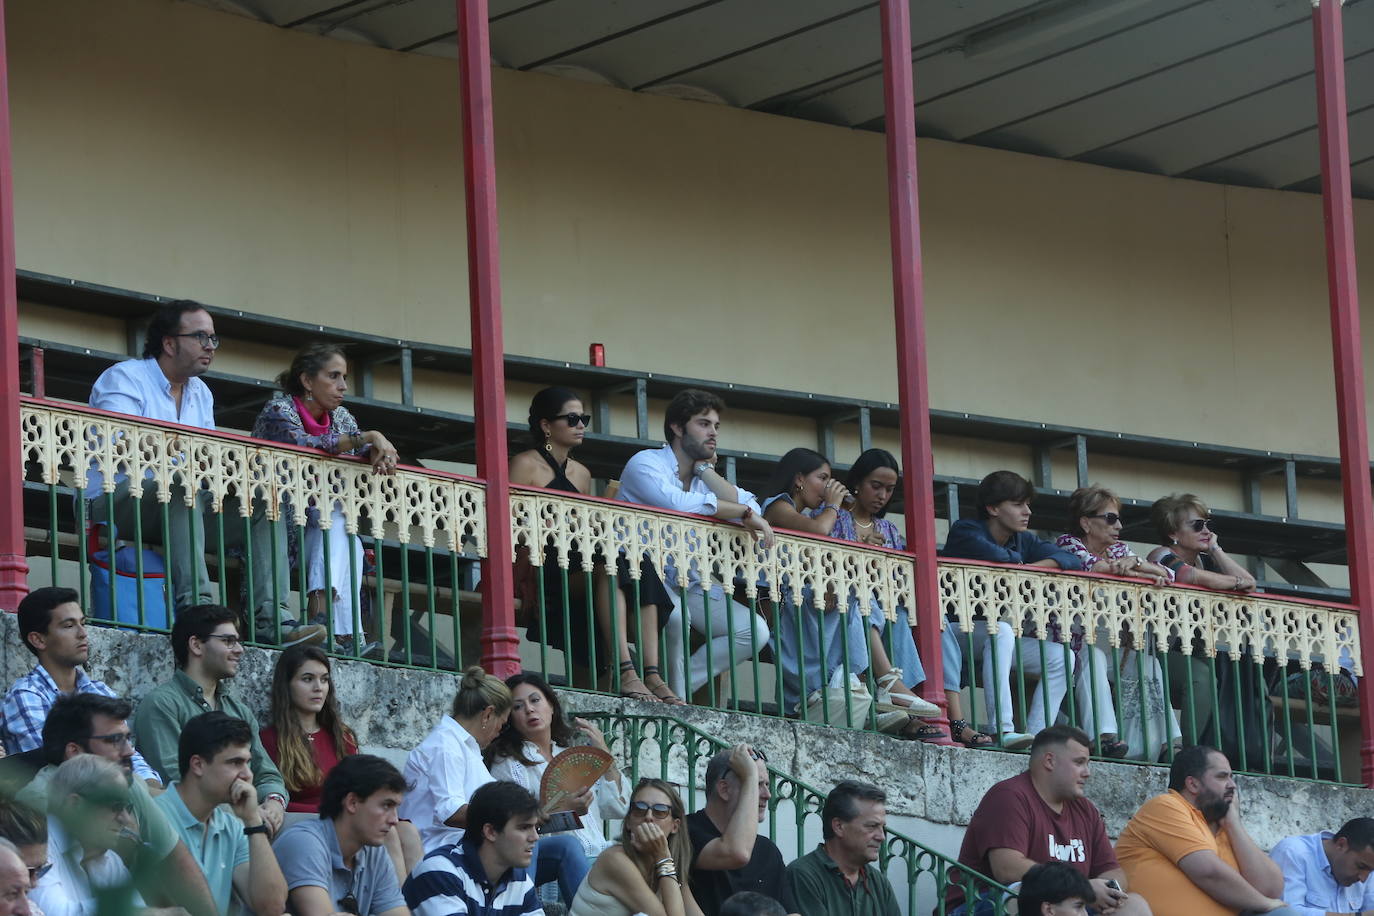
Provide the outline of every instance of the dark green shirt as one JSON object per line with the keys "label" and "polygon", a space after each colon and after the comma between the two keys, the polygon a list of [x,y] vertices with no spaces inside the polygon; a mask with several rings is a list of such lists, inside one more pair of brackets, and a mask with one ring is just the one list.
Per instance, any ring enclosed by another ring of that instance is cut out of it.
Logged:
{"label": "dark green shirt", "polygon": [[[182,671],[177,670],[172,681],[159,685],[144,697],[136,709],[134,724],[138,747],[145,759],[162,777],[166,786],[181,779],[177,749],[181,730],[188,720],[205,712],[215,711],[206,698],[200,685]],[[260,803],[275,794],[289,800],[282,776],[264,749],[260,739],[257,720],[247,706],[228,693],[222,681],[217,691],[218,710],[247,722],[252,733],[251,766]]]}
{"label": "dark green shirt", "polygon": [[794,861],[786,867],[783,880],[783,904],[788,913],[798,913],[802,916],[900,916],[894,891],[885,876],[873,865],[866,865],[857,884],[851,886],[822,844],[812,852]]}

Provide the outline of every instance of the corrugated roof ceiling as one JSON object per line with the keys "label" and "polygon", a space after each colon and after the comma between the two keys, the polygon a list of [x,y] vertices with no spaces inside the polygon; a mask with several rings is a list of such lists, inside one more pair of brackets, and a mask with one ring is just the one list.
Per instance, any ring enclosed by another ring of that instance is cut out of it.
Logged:
{"label": "corrugated roof ceiling", "polygon": [[[917,128],[920,135],[1158,174],[1268,188],[1320,191],[1310,0],[911,0]],[[599,80],[635,91],[672,94],[860,129],[883,129],[878,3],[822,0],[490,0],[492,57],[501,66]],[[405,52],[456,56],[454,0],[190,0],[276,25]],[[1352,177],[1356,195],[1374,200],[1374,0],[1346,0],[1345,27]]]}

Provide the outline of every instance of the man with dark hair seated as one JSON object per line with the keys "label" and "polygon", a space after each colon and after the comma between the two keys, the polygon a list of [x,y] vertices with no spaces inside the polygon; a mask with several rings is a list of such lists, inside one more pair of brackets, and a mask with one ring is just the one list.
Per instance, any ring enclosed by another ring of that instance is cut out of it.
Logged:
{"label": "man with dark hair seated", "polygon": [[895,893],[886,876],[871,863],[878,861],[885,836],[886,812],[886,794],[874,785],[845,779],[836,785],[827,796],[821,813],[823,841],[815,850],[789,864],[784,871],[782,902],[787,911],[805,916],[897,916],[899,909]]}
{"label": "man with dark hair seated", "polygon": [[1223,753],[1203,744],[1182,748],[1171,765],[1168,792],[1147,800],[1128,822],[1117,843],[1117,854],[1133,886],[1159,914],[1195,916],[1233,916],[1237,914],[1276,913],[1292,916],[1297,912],[1281,899],[1284,882],[1282,871],[1257,845],[1243,827],[1236,802],[1236,787],[1229,762]]}
{"label": "man with dark hair seated", "polygon": [[775,898],[781,897],[783,859],[778,847],[767,837],[759,834],[758,825],[766,815],[770,794],[767,764],[757,751],[743,744],[716,753],[708,762],[705,775],[706,804],[703,810],[687,815],[686,825],[693,850],[690,884],[692,895],[705,916],[715,916],[725,899],[738,892],[749,891]]}
{"label": "man with dark hair seated", "polygon": [[288,799],[283,778],[261,744],[258,723],[250,708],[227,691],[222,682],[235,676],[245,650],[237,630],[237,614],[225,606],[204,603],[182,611],[174,622],[170,639],[177,669],[172,680],[151,690],[139,704],[136,723],[139,733],[139,746],[151,765],[169,782],[179,777],[179,736],[185,724],[200,713],[219,710],[246,722],[251,730],[251,757],[252,779],[270,838],[280,829]]}
{"label": "man with dark hair seated", "polygon": [[249,766],[252,733],[247,723],[221,712],[208,712],[188,720],[179,738],[179,764],[182,777],[155,801],[195,856],[207,879],[221,916],[228,915],[233,895],[256,916],[280,916],[286,905],[286,886],[271,847],[258,805]]}
{"label": "man with dark hair seated", "polygon": [[1017,896],[1018,906],[1018,916],[1080,916],[1089,912],[1088,907],[1097,897],[1093,887],[1082,873],[1061,862],[1049,862],[1034,866],[1025,873]]}
{"label": "man with dark hair seated", "polygon": [[[1002,470],[987,475],[978,485],[978,520],[960,519],[951,525],[942,554],[949,557],[1080,571],[1083,562],[1074,554],[1028,532],[1034,488],[1030,482],[1011,471]],[[1026,711],[1026,733],[1016,733],[1010,687],[1016,642],[1011,624],[998,620],[995,640],[978,633],[975,643],[982,642],[984,691],[989,721],[997,724],[1002,746],[1011,749],[1025,748],[1042,728],[1053,723],[1068,689],[1066,654],[1064,645],[1049,643],[1045,646],[1043,672],[1039,638],[1020,637],[1020,661],[1024,673],[1042,675]],[[958,692],[961,688],[963,661],[961,628],[951,616],[942,639],[946,691]]]}
{"label": "man with dark hair seated", "polygon": [[[48,784],[61,763],[78,755],[89,754],[105,758],[131,775],[135,739],[126,722],[132,705],[126,700],[87,693],[57,698],[44,721],[42,753],[46,763],[18,793],[16,801],[42,811],[47,811]],[[144,781],[132,778],[128,800],[137,823],[138,842],[116,849],[136,878],[145,899],[180,905],[196,916],[214,916],[217,912],[204,876],[197,862],[155,803]]]}
{"label": "man with dark hair seated", "polygon": [[[88,661],[89,651],[85,617],[76,590],[63,587],[43,587],[31,591],[19,604],[17,611],[19,634],[24,645],[38,660],[34,668],[12,685],[3,702],[3,738],[6,752],[13,755],[41,748],[43,724],[54,701],[61,695],[87,693],[113,698],[117,694],[104,683],[89,677],[82,666]],[[157,774],[136,751],[131,761],[134,774],[159,791],[164,783]]]}
{"label": "man with dark hair seated", "polygon": [[1283,900],[1304,916],[1322,916],[1332,914],[1374,913],[1374,832],[1374,818],[1360,817],[1348,821],[1334,834],[1328,831],[1307,835],[1285,837],[1274,846],[1269,854],[1283,872]]}
{"label": "man with dark hair seated", "polygon": [[543,913],[530,869],[534,848],[538,838],[539,802],[531,793],[514,783],[501,781],[487,783],[474,791],[466,807],[466,829],[460,843],[439,847],[422,859],[403,886],[404,899],[415,916],[530,916]]}
{"label": "man with dark hair seated", "polygon": [[397,811],[408,787],[400,771],[381,757],[360,754],[345,757],[329,772],[322,787],[318,819],[299,822],[285,829],[273,846],[287,883],[290,910],[294,916],[327,916],[340,911],[360,916],[409,916],[396,868],[383,843],[398,821]]}
{"label": "man with dark hair seated", "polygon": [[750,891],[741,891],[731,895],[720,906],[717,916],[787,916],[785,908],[774,898]]}
{"label": "man with dark hair seated", "polygon": [[[1084,785],[1089,776],[1090,736],[1070,726],[1052,726],[1035,735],[1026,772],[994,784],[983,797],[966,830],[958,860],[963,867],[989,876],[1004,886],[1019,882],[1037,864],[1062,861],[1091,881],[1091,902],[1096,913],[1123,916],[1149,916],[1151,909],[1139,894],[1125,894],[1126,876],[1117,861],[1100,812],[1085,795]],[[952,881],[947,892],[947,913],[992,916],[996,891],[986,888],[972,903],[965,900],[964,888]]]}

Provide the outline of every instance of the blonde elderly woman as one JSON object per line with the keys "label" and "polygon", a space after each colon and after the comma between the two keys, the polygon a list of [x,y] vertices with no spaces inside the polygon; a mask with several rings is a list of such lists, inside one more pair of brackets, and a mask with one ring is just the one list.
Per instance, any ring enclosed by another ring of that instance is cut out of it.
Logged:
{"label": "blonde elderly woman", "polygon": [[[1174,572],[1175,582],[1219,591],[1250,592],[1257,586],[1253,576],[1221,548],[1217,534],[1212,530],[1209,508],[1199,497],[1191,493],[1175,494],[1157,500],[1151,507],[1151,520],[1162,546],[1151,551],[1147,559]],[[1184,713],[1190,739],[1213,744],[1238,760],[1240,734],[1236,733],[1234,715],[1216,717],[1211,669],[1200,646],[1185,647],[1177,640],[1170,655],[1169,676],[1171,689]],[[1249,709],[1247,705],[1256,694],[1257,685],[1235,683],[1229,656],[1224,650],[1217,655],[1215,692],[1223,710],[1232,710],[1238,693],[1241,701],[1249,761],[1262,759],[1260,720],[1268,712]],[[1250,665],[1240,665],[1242,679],[1251,678]]]}
{"label": "blonde elderly woman", "polygon": [[[1093,645],[1085,646],[1082,626],[1075,624],[1069,641],[1076,656],[1074,698],[1081,725],[1088,733],[1100,735],[1100,752],[1106,756],[1155,759],[1165,743],[1181,735],[1168,700],[1158,662],[1151,653],[1138,660],[1130,633],[1120,658],[1120,670],[1109,664],[1105,651]],[[1074,554],[1083,562],[1083,570],[1119,576],[1147,578],[1159,585],[1173,580],[1173,573],[1165,567],[1141,559],[1122,538],[1121,502],[1113,491],[1097,485],[1077,489],[1070,497],[1068,508],[1070,531],[1058,537],[1055,545]],[[1117,717],[1108,680],[1120,689],[1121,722]],[[1145,713],[1142,718],[1139,667],[1142,663],[1145,670]]]}

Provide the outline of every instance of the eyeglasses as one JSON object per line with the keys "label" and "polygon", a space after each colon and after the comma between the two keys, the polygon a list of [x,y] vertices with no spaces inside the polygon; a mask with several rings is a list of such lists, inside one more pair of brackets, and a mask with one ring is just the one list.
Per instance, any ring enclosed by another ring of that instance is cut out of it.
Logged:
{"label": "eyeglasses", "polygon": [[83,797],[97,807],[106,808],[116,815],[133,813],[133,807],[127,797],[112,797],[108,795],[84,796]]}
{"label": "eyeglasses", "polygon": [[1108,512],[1102,514],[1092,515],[1087,517],[1094,518],[1098,518],[1104,520],[1110,527],[1122,521],[1122,517],[1117,512]]}
{"label": "eyeglasses", "polygon": [[1198,518],[1190,521],[1186,524],[1193,532],[1200,533],[1205,529],[1210,531],[1210,518]]}
{"label": "eyeglasses", "polygon": [[193,333],[180,333],[168,336],[191,338],[197,340],[201,347],[212,350],[218,349],[220,345],[220,339],[218,335],[212,334],[202,331],[198,331]]}
{"label": "eyeglasses", "polygon": [[555,416],[550,420],[563,420],[571,427],[575,427],[579,425],[585,426],[589,426],[592,420],[592,415],[573,413]]}
{"label": "eyeglasses", "polygon": [[358,916],[359,912],[359,908],[357,900],[354,894],[351,892],[338,901],[339,911],[343,913],[354,914],[354,916]]}
{"label": "eyeglasses", "polygon": [[671,809],[670,805],[659,803],[651,803],[636,800],[630,803],[631,812],[640,814],[642,816],[649,816],[651,812],[654,819],[667,819],[671,814]]}
{"label": "eyeglasses", "polygon": [[231,649],[242,644],[242,640],[238,635],[218,634],[207,634],[206,639],[217,639],[222,640],[226,647]]}
{"label": "eyeglasses", "polygon": [[51,870],[53,863],[50,860],[42,865],[34,867],[27,868],[29,879],[31,884],[35,883],[47,874]]}
{"label": "eyeglasses", "polygon": [[106,735],[91,735],[91,739],[103,741],[117,748],[121,748],[132,745],[136,743],[135,735],[130,730],[125,732],[105,734]]}

